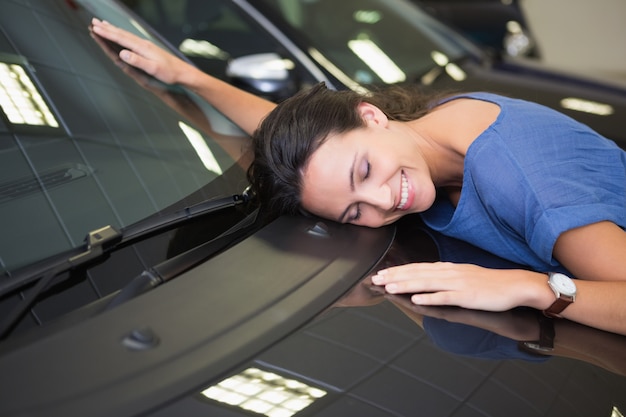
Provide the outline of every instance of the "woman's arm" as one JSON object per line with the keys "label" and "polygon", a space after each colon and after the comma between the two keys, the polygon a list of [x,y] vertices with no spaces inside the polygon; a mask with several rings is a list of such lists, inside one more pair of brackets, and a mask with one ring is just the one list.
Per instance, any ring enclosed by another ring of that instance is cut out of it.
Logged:
{"label": "woman's arm", "polygon": [[262,119],[274,108],[276,104],[244,91],[209,75],[162,49],[153,43],[103,21],[93,18],[91,29],[98,36],[118,44],[124,48],[118,55],[123,62],[142,70],[163,82],[170,84],[178,84],[188,88],[210,103],[250,135],[256,129]]}
{"label": "woman's arm", "polygon": [[[491,311],[504,311],[517,306],[526,306],[544,310],[554,302],[555,296],[547,283],[547,274],[523,270],[495,270],[467,264],[457,264],[440,262],[408,264],[383,270],[372,278],[373,283],[384,286],[388,293],[414,293],[411,299],[417,305],[454,305],[467,308]],[[576,229],[563,234],[557,241],[554,251],[555,257],[576,276],[577,294],[576,301],[565,309],[561,314],[565,318],[593,327],[626,335],[626,233],[612,223],[602,222]]]}
{"label": "woman's arm", "polygon": [[609,222],[600,222],[564,232],[557,240],[553,251],[554,257],[572,273],[576,279],[577,291],[576,301],[564,310],[562,316],[591,326],[626,334],[626,232],[613,223]]}

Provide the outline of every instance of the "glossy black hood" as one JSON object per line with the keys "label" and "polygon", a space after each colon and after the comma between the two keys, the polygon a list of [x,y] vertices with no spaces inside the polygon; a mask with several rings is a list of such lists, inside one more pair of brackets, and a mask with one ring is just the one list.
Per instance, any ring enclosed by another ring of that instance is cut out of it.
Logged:
{"label": "glossy black hood", "polygon": [[[495,313],[440,307],[425,308],[411,305],[407,297],[385,295],[365,279],[312,322],[196,392],[160,409],[152,416],[250,416],[242,404],[227,404],[218,399],[206,398],[218,387],[230,386],[229,377],[237,377],[252,369],[271,373],[325,391],[295,416],[442,416],[513,416],[619,416],[626,406],[626,337],[593,329],[564,320],[547,322],[533,309],[517,309],[509,312]],[[381,265],[412,261],[430,261],[440,257],[443,261],[469,262],[500,268],[512,268],[517,266],[464,243],[423,229],[418,219],[410,218],[399,223],[394,245]],[[553,337],[551,349],[547,343],[540,349],[532,349],[533,343]],[[234,385],[230,393],[238,391]]]}

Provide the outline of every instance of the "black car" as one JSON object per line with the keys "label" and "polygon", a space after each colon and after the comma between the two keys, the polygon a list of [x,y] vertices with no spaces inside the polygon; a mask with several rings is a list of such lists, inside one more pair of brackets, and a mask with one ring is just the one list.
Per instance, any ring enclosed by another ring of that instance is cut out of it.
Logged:
{"label": "black car", "polygon": [[277,101],[322,80],[331,88],[361,90],[389,84],[417,83],[425,89],[460,91],[488,91],[537,102],[556,109],[590,126],[626,148],[626,134],[623,128],[623,119],[626,112],[626,89],[607,83],[601,83],[547,69],[537,63],[492,56],[412,3],[402,0],[336,1],[332,0],[298,1],[262,0],[190,0],[175,3],[162,0],[124,0],[127,5],[198,66],[210,74]]}
{"label": "black car", "polygon": [[88,26],[93,15],[159,42],[160,36],[113,0],[0,0],[0,133],[2,165],[2,218],[0,298],[0,416],[397,416],[543,416],[547,415],[618,416],[626,409],[626,338],[565,321],[545,321],[535,310],[521,309],[495,314],[452,308],[417,308],[406,297],[387,296],[369,284],[369,275],[378,268],[414,261],[450,260],[503,268],[517,267],[465,244],[431,232],[413,215],[393,226],[371,229],[333,223],[312,217],[262,218],[253,195],[247,192],[248,138],[213,108],[180,87],[163,84],[114,60],[117,46],[90,36]]}
{"label": "black car", "polygon": [[411,0],[425,11],[459,31],[480,45],[493,53],[519,57],[540,58],[540,52],[535,39],[527,23],[523,8],[518,0]]}

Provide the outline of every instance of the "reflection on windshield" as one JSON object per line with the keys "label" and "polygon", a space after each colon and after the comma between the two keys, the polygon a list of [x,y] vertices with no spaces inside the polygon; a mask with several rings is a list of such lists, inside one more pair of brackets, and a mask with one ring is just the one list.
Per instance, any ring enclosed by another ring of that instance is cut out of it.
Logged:
{"label": "reflection on windshield", "polygon": [[406,75],[378,46],[378,45],[369,39],[356,39],[348,41],[348,46],[356,56],[358,56],[371,70],[375,72],[378,77],[388,84],[402,82],[406,80]]}
{"label": "reflection on windshield", "polygon": [[63,2],[25,9],[23,15],[28,24],[9,24],[13,14],[3,12],[0,23],[4,30],[0,36],[0,161],[2,167],[0,213],[3,238],[0,242],[0,271],[5,274],[40,260],[82,245],[87,232],[110,225],[121,230],[145,218],[208,200],[240,193],[246,186],[244,153],[248,151],[249,139],[226,118],[209,105],[183,89],[164,85],[142,73],[118,66],[111,58],[117,55],[117,46],[100,42],[90,37],[88,27],[91,16],[98,16],[140,34],[147,32],[112,2],[81,1],[83,8]]}
{"label": "reflection on windshield", "polygon": [[57,121],[47,104],[35,86],[32,80],[24,68],[20,65],[13,63],[0,62],[0,105],[9,122],[15,124],[23,124],[37,126],[47,126],[55,128],[59,126]]}
{"label": "reflection on windshield", "polygon": [[[355,2],[340,2],[332,0],[298,1],[261,0],[264,4],[274,9],[300,35],[305,37],[310,50],[316,51],[314,58],[330,72],[342,79],[347,78],[354,82],[366,85],[383,83],[390,84],[408,81],[418,81],[421,76],[440,64],[433,60],[432,52],[437,51],[454,61],[467,54],[467,43],[448,31],[430,17],[411,5],[395,0],[371,0]],[[453,71],[457,69],[451,66],[445,71]],[[332,63],[332,68],[327,67],[327,63]]]}

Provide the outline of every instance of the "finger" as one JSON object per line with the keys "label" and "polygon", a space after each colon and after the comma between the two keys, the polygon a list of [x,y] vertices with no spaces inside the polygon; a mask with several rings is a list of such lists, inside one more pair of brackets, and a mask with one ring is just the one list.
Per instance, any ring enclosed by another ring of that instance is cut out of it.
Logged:
{"label": "finger", "polygon": [[443,262],[436,262],[432,263],[416,263],[401,265],[378,271],[375,281],[379,284],[410,279],[417,274],[421,274],[426,275],[435,273],[440,274],[443,272],[449,272],[459,268],[459,264],[454,264]]}
{"label": "finger", "polygon": [[386,286],[389,292],[428,291],[433,291],[453,288],[453,286],[459,284],[459,278],[462,278],[465,274],[461,272],[458,267],[451,267],[447,264],[440,263],[436,264],[409,264],[394,268],[381,271],[372,277],[372,282],[377,285]]}
{"label": "finger", "polygon": [[97,34],[104,38],[116,43],[125,48],[132,50],[138,50],[147,41],[127,31],[110,24],[108,22],[99,20],[94,18],[92,21],[92,30]]}
{"label": "finger", "polygon": [[386,292],[393,294],[420,293],[431,292],[448,291],[456,289],[456,284],[449,280],[444,280],[437,278],[422,277],[424,278],[415,278],[410,280],[394,282],[384,285]]}
{"label": "finger", "polygon": [[158,70],[158,64],[154,61],[146,58],[134,52],[127,50],[122,50],[119,55],[121,60],[129,65],[140,69],[144,71],[149,74],[154,76]]}
{"label": "finger", "polygon": [[469,308],[463,300],[459,297],[460,293],[452,291],[437,291],[439,292],[425,293],[419,293],[411,296],[411,302],[420,306],[464,306]]}

